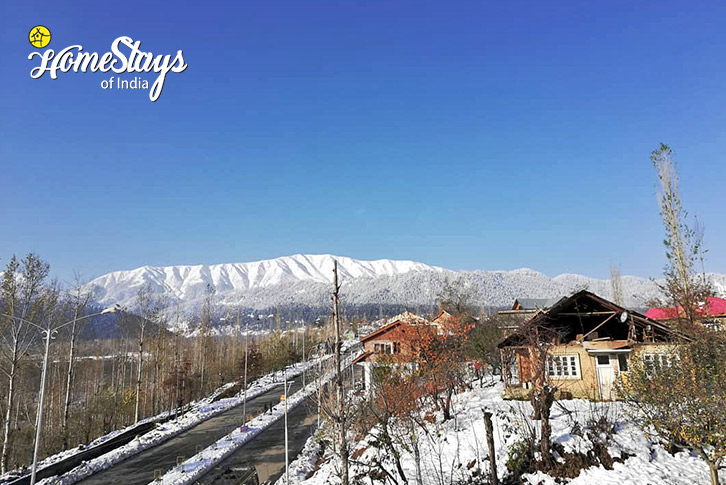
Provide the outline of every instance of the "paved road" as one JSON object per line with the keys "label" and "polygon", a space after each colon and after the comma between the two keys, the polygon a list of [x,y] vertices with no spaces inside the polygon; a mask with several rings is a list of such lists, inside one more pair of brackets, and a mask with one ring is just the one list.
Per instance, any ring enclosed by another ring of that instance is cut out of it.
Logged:
{"label": "paved road", "polygon": [[[274,483],[284,472],[285,463],[284,446],[284,420],[279,420],[223,461],[209,473],[195,483],[202,485],[206,485],[227,483],[221,477],[225,470],[237,467],[255,467],[257,472],[260,483],[270,481]],[[302,403],[290,411],[288,415],[289,460],[293,460],[303,448],[306,441],[314,432],[317,422],[317,411],[309,401]]]}
{"label": "paved road", "polygon": [[[192,428],[161,444],[132,457],[107,470],[91,476],[79,483],[83,485],[107,485],[111,484],[126,485],[145,485],[153,480],[155,470],[167,471],[175,466],[177,457],[182,456],[186,459],[194,455],[199,450],[207,447],[244,423],[243,414],[243,406],[239,405]],[[279,403],[282,392],[282,381],[280,386],[247,402],[247,414],[255,416],[264,411],[264,407]],[[293,380],[290,393],[297,391],[303,386],[299,375]]]}
{"label": "paved road", "polygon": [[[274,424],[217,465],[213,470],[195,483],[199,485],[226,485],[234,482],[226,481],[222,476],[225,471],[234,468],[255,467],[260,483],[270,482],[274,483],[284,474],[285,466],[284,441],[284,418]],[[307,400],[291,410],[288,415],[288,450],[290,463],[294,460],[303,448],[307,439],[313,434],[317,426],[317,409],[312,400]],[[362,377],[362,371],[354,366],[358,382]],[[348,390],[350,383],[350,379],[346,379],[345,384]],[[351,374],[345,373],[346,378]]]}

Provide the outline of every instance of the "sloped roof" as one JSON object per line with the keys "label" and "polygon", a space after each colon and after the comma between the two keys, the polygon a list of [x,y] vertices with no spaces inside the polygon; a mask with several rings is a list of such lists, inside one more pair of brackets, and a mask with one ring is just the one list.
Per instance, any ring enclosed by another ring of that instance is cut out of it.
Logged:
{"label": "sloped roof", "polygon": [[[443,309],[439,311],[437,316],[433,319],[432,323],[436,324],[440,323],[444,323],[451,319],[457,318],[450,312]],[[459,318],[461,319],[462,323],[467,324],[478,322],[478,318],[468,314],[462,314]]]}
{"label": "sloped roof", "polygon": [[556,303],[560,298],[517,298],[514,303],[512,309],[523,310],[529,310],[546,309],[550,307]]}
{"label": "sloped roof", "polygon": [[502,341],[498,347],[523,345],[532,329],[549,329],[551,334],[565,342],[574,341],[576,336],[593,334],[595,331],[608,333],[612,339],[629,339],[630,324],[636,326],[638,338],[643,338],[644,332],[651,332],[660,342],[679,338],[688,339],[690,338],[664,324],[635,311],[627,309],[594,294],[585,289],[572,295],[561,299],[546,311],[538,312],[516,332]]}
{"label": "sloped roof", "polygon": [[404,312],[389,319],[388,322],[389,324],[396,321],[399,321],[412,324],[427,324],[431,322],[427,319],[415,314],[408,311],[404,311]]}
{"label": "sloped roof", "polygon": [[355,364],[359,363],[360,362],[365,362],[369,356],[373,354],[373,352],[364,352],[364,353],[360,355],[355,359],[354,359],[352,363]]}
{"label": "sloped roof", "polygon": [[[697,314],[702,317],[711,317],[726,316],[726,299],[711,296],[707,298],[706,302],[697,308]],[[667,320],[677,318],[683,315],[683,311],[681,307],[663,307],[661,308],[652,308],[648,309],[645,315],[650,318],[657,320]]]}
{"label": "sloped roof", "polygon": [[389,319],[387,324],[361,338],[361,343],[362,343],[377,337],[389,331],[402,324],[411,325],[432,325],[432,323],[427,319],[406,311],[403,313]]}

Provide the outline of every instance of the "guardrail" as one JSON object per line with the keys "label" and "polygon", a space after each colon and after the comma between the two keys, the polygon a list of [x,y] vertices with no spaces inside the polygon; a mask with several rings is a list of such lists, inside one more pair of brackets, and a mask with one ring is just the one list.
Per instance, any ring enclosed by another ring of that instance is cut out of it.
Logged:
{"label": "guardrail", "polygon": [[[51,464],[42,467],[37,470],[36,481],[69,472],[86,461],[91,460],[130,442],[136,437],[153,430],[156,425],[165,423],[174,419],[190,410],[193,403],[187,403],[182,410],[176,409],[171,413],[164,413],[148,418],[103,442],[89,447]],[[0,481],[0,485],[29,485],[32,477],[29,473],[9,480]],[[226,385],[215,390],[210,397],[210,402],[214,402],[222,397],[228,389]]]}
{"label": "guardrail", "polygon": [[[72,455],[55,463],[48,465],[37,470],[36,479],[40,480],[67,472],[78,466],[84,462],[102,455],[131,441],[137,436],[152,430],[157,424],[161,424],[175,418],[176,414],[172,414],[150,421],[143,422],[115,436],[104,442]],[[0,485],[30,485],[30,474],[28,474],[12,480],[4,482]]]}

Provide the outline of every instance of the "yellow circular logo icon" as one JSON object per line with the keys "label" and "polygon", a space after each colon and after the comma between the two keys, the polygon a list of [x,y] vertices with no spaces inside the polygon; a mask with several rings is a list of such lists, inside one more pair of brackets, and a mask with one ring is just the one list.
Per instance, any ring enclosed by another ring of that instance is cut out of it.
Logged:
{"label": "yellow circular logo icon", "polygon": [[49,44],[51,40],[51,33],[47,27],[40,25],[33,27],[30,31],[29,36],[29,40],[32,45],[37,48],[43,48]]}

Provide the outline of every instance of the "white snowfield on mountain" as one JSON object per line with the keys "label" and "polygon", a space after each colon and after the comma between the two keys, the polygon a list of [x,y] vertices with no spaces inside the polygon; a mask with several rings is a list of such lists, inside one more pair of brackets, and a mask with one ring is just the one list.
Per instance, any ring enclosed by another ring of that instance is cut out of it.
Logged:
{"label": "white snowfield on mountain", "polygon": [[[346,304],[430,305],[434,303],[446,280],[460,279],[471,288],[479,304],[502,306],[511,305],[515,298],[555,298],[571,293],[573,289],[585,287],[606,298],[612,297],[609,279],[597,279],[575,274],[564,274],[551,278],[544,274],[527,268],[504,271],[454,271],[413,261],[383,260],[367,261],[329,255],[297,255],[254,262],[207,265],[168,266],[164,267],[144,266],[133,270],[113,272],[92,280],[88,285],[93,288],[95,300],[100,304],[115,303],[133,307],[138,290],[143,284],[149,284],[154,292],[194,308],[201,305],[208,284],[214,286],[216,303],[225,306],[242,305],[249,308],[263,309],[290,304],[314,306],[329,306],[334,260],[338,260],[340,281]],[[656,284],[647,277],[622,276],[622,285],[627,305],[638,305],[660,295]],[[710,274],[715,289],[722,294],[726,289],[726,274]]]}
{"label": "white snowfield on mountain", "polygon": [[387,259],[372,261],[364,261],[329,255],[296,255],[246,263],[234,263],[210,265],[192,265],[157,267],[145,266],[132,270],[112,272],[93,280],[88,284],[96,289],[96,298],[100,302],[112,299],[123,302],[135,297],[139,287],[148,283],[155,292],[166,292],[182,301],[202,297],[208,283],[215,288],[217,294],[261,288],[302,281],[310,281],[332,284],[334,259],[338,261],[339,277],[341,281],[362,278],[373,278],[414,272],[431,271],[441,272],[445,269],[411,261],[396,261]]}

